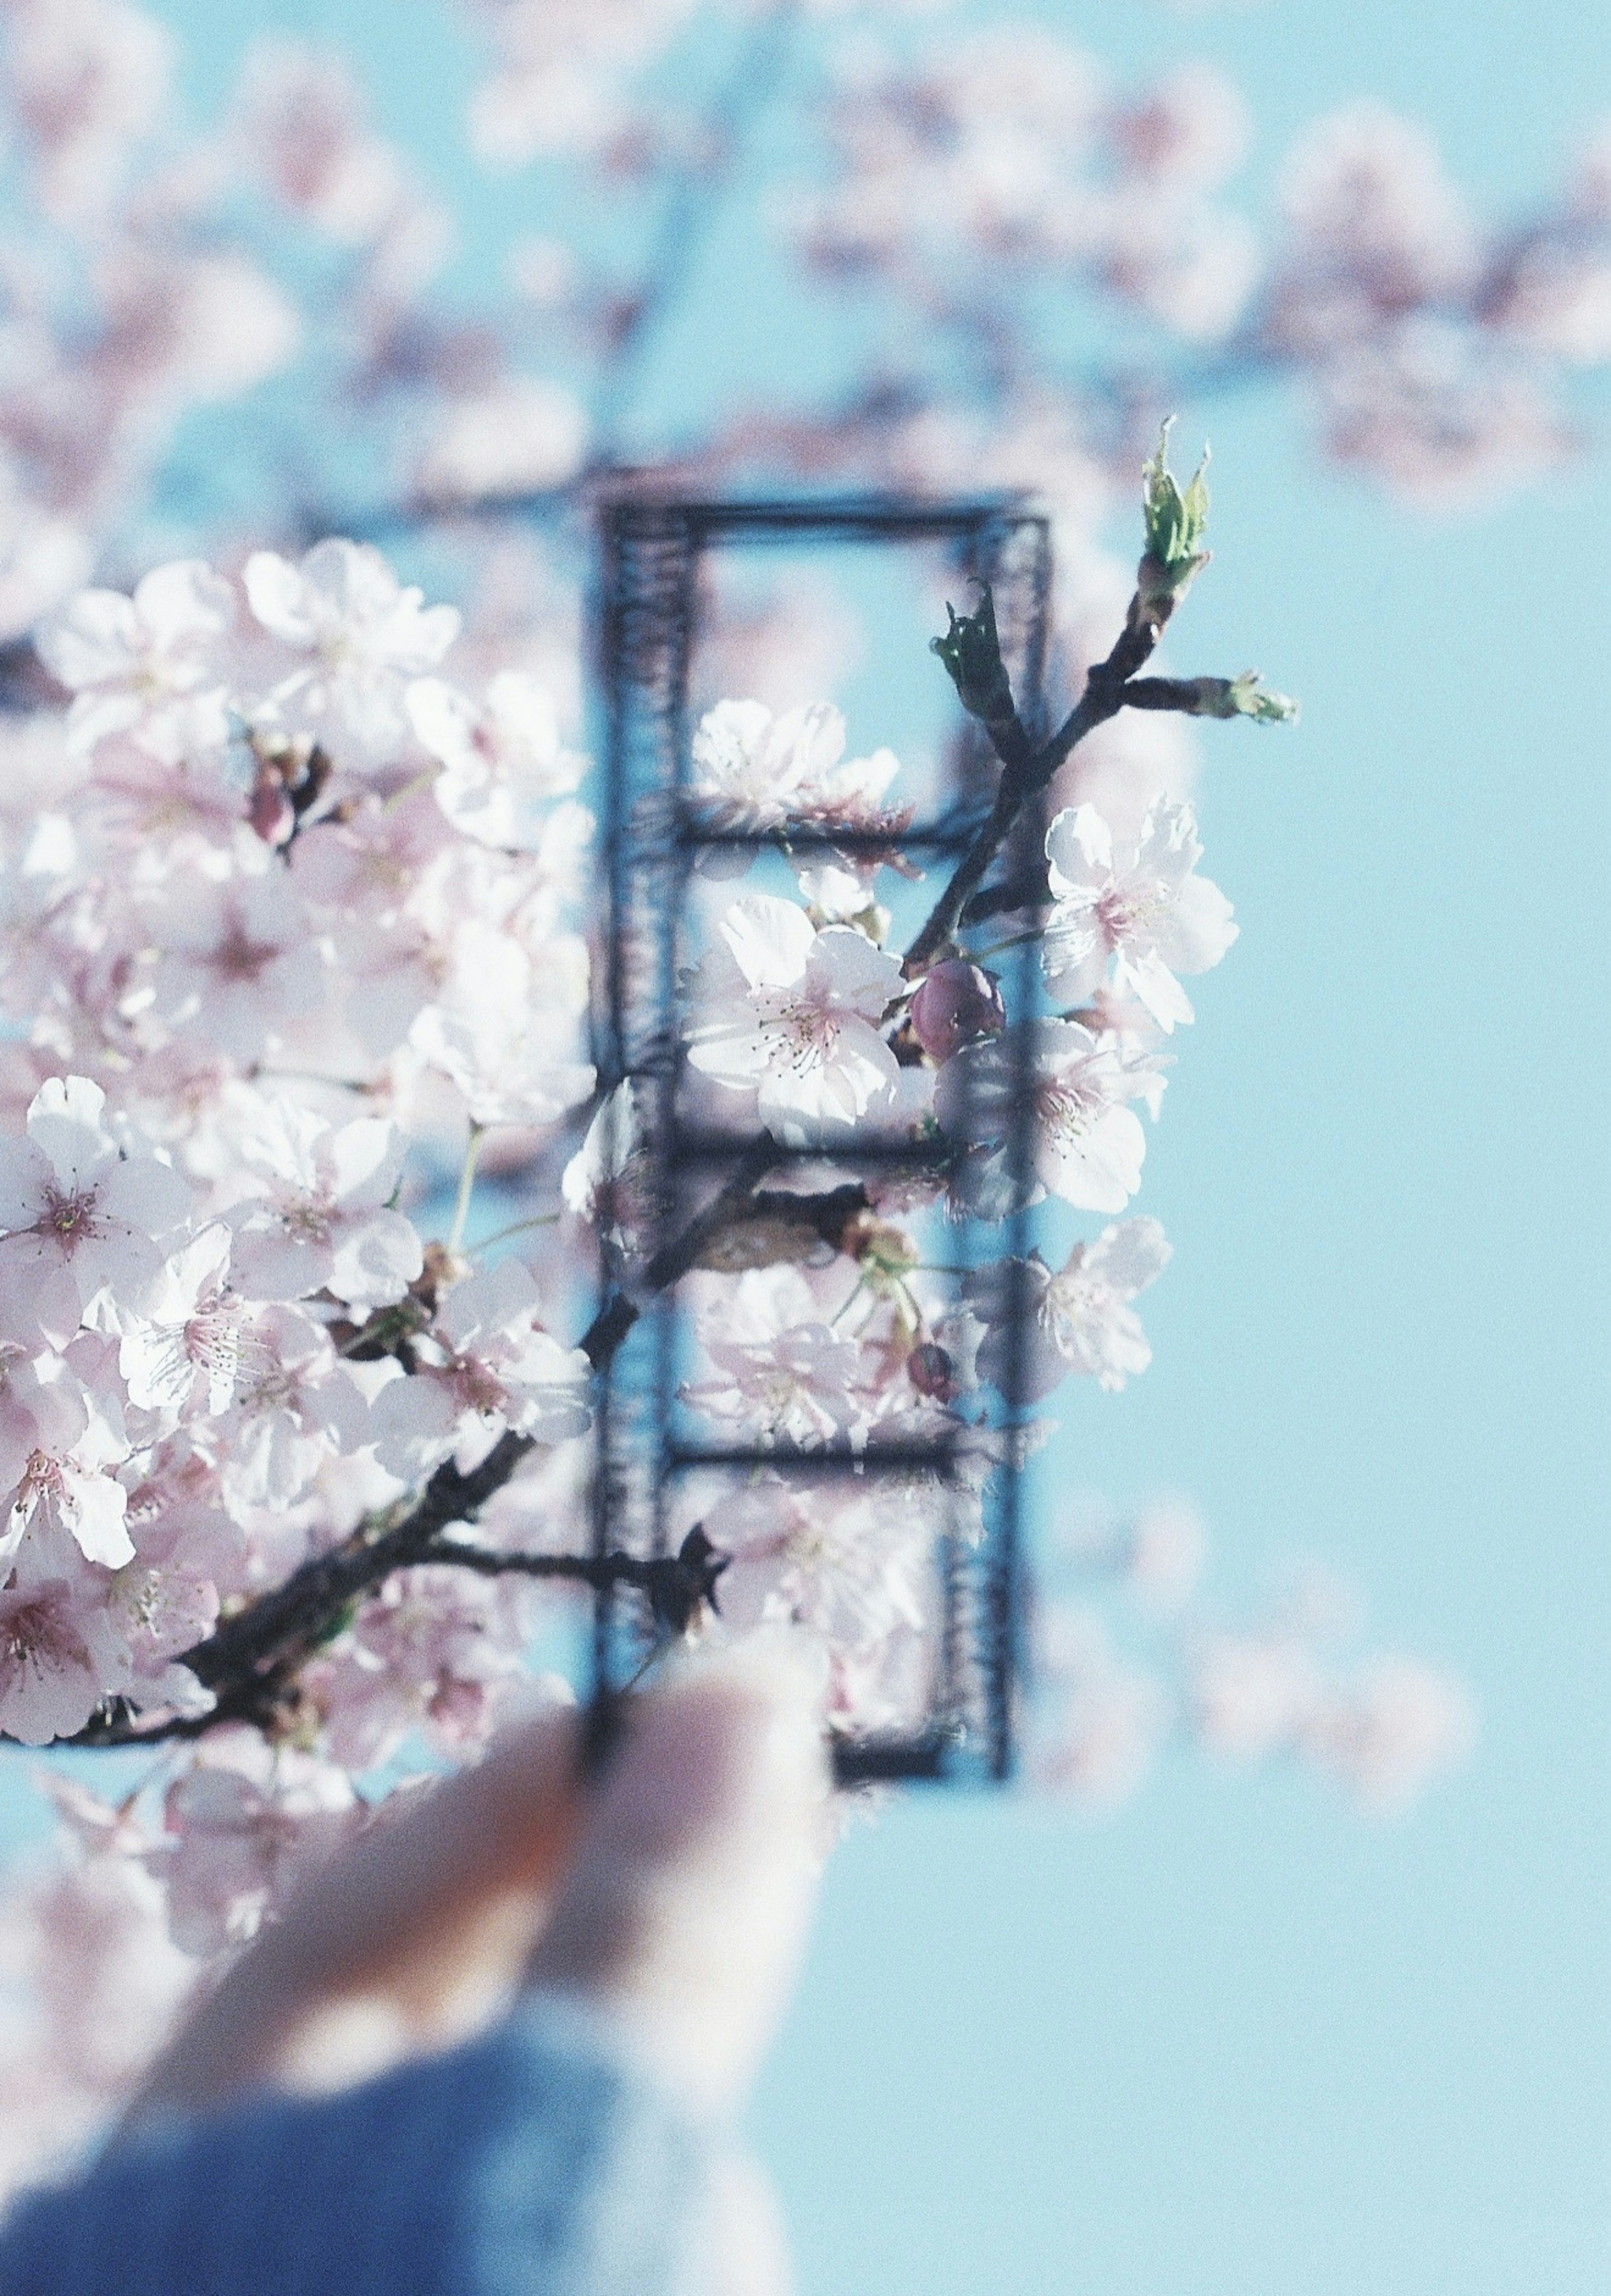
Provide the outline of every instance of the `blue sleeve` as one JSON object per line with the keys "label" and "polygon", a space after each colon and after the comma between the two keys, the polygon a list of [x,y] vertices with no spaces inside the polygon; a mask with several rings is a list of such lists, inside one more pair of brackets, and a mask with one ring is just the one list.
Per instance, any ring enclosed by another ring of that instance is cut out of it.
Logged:
{"label": "blue sleeve", "polygon": [[478,2040],[325,2099],[258,2098],[214,2116],[168,2120],[118,2144],[75,2182],[28,2196],[0,2233],[2,2296],[671,2296],[688,2286],[689,2250],[705,2193],[708,2138],[582,2017],[560,2005],[531,2004]]}

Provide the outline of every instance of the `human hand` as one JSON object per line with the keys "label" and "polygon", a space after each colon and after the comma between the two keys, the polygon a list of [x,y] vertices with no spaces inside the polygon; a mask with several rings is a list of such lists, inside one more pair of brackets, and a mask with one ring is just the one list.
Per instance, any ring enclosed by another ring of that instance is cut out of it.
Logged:
{"label": "human hand", "polygon": [[[609,2019],[627,2047],[701,2112],[725,2113],[741,2100],[784,2002],[807,1923],[822,1836],[827,1776],[814,1685],[794,1659],[774,1648],[757,1660],[700,1663],[632,1702],[625,1742],[601,1780],[581,1781],[579,1716],[571,1709],[544,1716],[499,1742],[482,1764],[422,1795],[419,1806],[380,1825],[324,1868],[235,1964],[175,2038],[130,2111],[133,2121],[162,2110],[208,2112],[261,2087],[325,2091],[459,2038],[524,1990],[560,1994]],[[787,2283],[773,2203],[756,2171],[735,2161],[718,2194],[714,2288],[769,2295]]]}

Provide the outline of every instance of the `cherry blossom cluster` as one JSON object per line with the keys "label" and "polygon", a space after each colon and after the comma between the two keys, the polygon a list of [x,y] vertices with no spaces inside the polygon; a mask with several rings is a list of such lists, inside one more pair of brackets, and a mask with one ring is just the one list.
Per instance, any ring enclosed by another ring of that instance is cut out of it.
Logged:
{"label": "cherry blossom cluster", "polygon": [[[133,593],[82,592],[40,630],[39,652],[72,701],[12,734],[27,777],[12,785],[1,873],[9,1136],[0,1145],[4,1552],[0,1731],[32,1743],[76,1733],[106,1703],[200,1714],[209,1693],[176,1660],[226,1610],[455,1457],[467,1464],[508,1431],[547,1445],[585,1431],[588,1364],[544,1330],[536,1280],[516,1262],[478,1267],[423,1238],[398,1201],[408,1144],[551,1123],[592,1090],[584,1037],[589,955],[570,917],[592,820],[573,796],[585,761],[562,747],[549,695],[514,671],[463,687],[438,674],[458,626],[364,547],[331,541],[294,563],[264,552],[233,582],[196,561],[157,568]],[[453,1612],[465,1651],[429,1672],[439,1728],[451,1742],[500,1666],[469,1648],[506,1600],[470,1585]],[[338,1672],[353,1693],[341,1742],[384,1754],[388,1738],[366,1677],[381,1643],[408,1636],[412,1598],[394,1589]],[[511,1669],[522,1630],[513,1619],[485,1636]],[[394,1679],[392,1737],[414,1718]]]}
{"label": "cherry blossom cluster", "polygon": [[[586,1054],[591,950],[577,914],[592,828],[557,701],[360,544],[157,567],[132,592],[80,591],[39,627],[58,704],[6,726],[0,903],[0,1732],[15,1742],[143,1749],[123,1802],[56,1781],[64,1851],[20,1887],[0,1929],[32,1989],[29,2129],[0,2108],[10,2158],[85,2128],[207,1969],[249,1939],[312,1864],[384,1813],[421,1767],[474,1760],[498,1722],[533,1700],[567,1699],[579,1595],[617,1588],[649,1661],[679,1638],[789,1631],[821,1666],[830,1728],[848,1734],[911,1728],[931,1699],[943,1554],[977,1550],[1000,1469],[1022,1465],[1045,1430],[1029,1409],[1074,1382],[1113,1392],[1150,1362],[1138,1301],[1169,1260],[1160,1224],[1133,1204],[1196,981],[1228,953],[1238,927],[1155,748],[1103,749],[1122,725],[1292,715],[1257,679],[1152,676],[1154,648],[1206,560],[1205,473],[1177,480],[1161,443],[1143,472],[1144,545],[1128,609],[1060,729],[1036,741],[1018,718],[987,590],[933,649],[1001,761],[994,801],[961,853],[926,879],[903,845],[914,815],[888,750],[855,755],[838,709],[724,699],[699,720],[681,803],[715,841],[691,896],[703,934],[679,986],[681,1119],[731,1137],[736,1174],[668,1241],[652,1109],[635,1077],[601,1091]],[[1288,1615],[1236,1635],[1191,1617],[1173,1693],[1125,1669],[1089,1627],[1047,1606],[1027,1725],[1035,1775],[1079,1800],[1108,1799],[1172,1725],[1230,1754],[1301,1753],[1373,1800],[1402,1799],[1458,1749],[1463,1709],[1441,1677],[1401,1660],[1344,1679]],[[651,1295],[680,1284],[691,1335],[675,1408],[729,1457],[681,1490],[669,1551],[593,1551],[588,1538],[594,1384]],[[523,1178],[512,1217],[491,1234],[486,1178],[500,1159]],[[1140,1562],[1140,1538],[1097,1558],[1115,1585],[1182,1570]],[[1036,1247],[996,1226],[1036,1210]],[[117,2019],[95,2009],[140,1964]]]}
{"label": "cherry blossom cluster", "polygon": [[1046,1558],[1033,1629],[1040,1706],[1030,1722],[1028,1763],[1042,1785],[1088,1812],[1108,1812],[1133,1794],[1170,1744],[1193,1743],[1214,1765],[1231,1771],[1269,1760],[1293,1759],[1339,1785],[1361,1809],[1382,1816],[1401,1812],[1469,1752],[1476,1725],[1468,1692],[1449,1671],[1406,1652],[1361,1650],[1357,1602],[1343,1586],[1313,1567],[1295,1574],[1251,1620],[1229,1620],[1201,1592],[1207,1536],[1195,1509],[1176,1499],[1157,1499],[1124,1516],[1102,1506],[1071,1510],[1062,1524],[1059,1556]]}
{"label": "cherry blossom cluster", "polygon": [[1413,497],[1467,496],[1528,476],[1573,451],[1572,377],[1611,360],[1611,205],[1607,197],[1607,133],[1582,152],[1556,205],[1522,226],[1484,230],[1467,207],[1426,130],[1372,102],[1321,119],[1294,146],[1280,174],[1279,220],[1261,236],[1223,197],[1248,141],[1246,111],[1237,91],[1209,67],[1184,67],[1134,98],[1113,91],[1095,59],[1042,29],[1006,25],[871,67],[863,47],[852,52],[832,119],[838,170],[829,188],[801,202],[797,223],[805,256],[829,276],[868,286],[901,313],[904,341],[945,341],[970,361],[1002,437],[1045,427],[1050,400],[1090,410],[1076,427],[1099,439],[1103,377],[1059,372],[1054,328],[1036,332],[1074,294],[1101,295],[1156,332],[1160,377],[1190,343],[1215,388],[1287,371],[1306,378],[1329,455]]}
{"label": "cherry blossom cluster", "polygon": [[[1089,53],[1043,27],[910,24],[905,9],[747,8],[688,0],[467,0],[461,29],[489,63],[462,124],[470,159],[494,169],[566,162],[566,193],[534,175],[523,226],[489,251],[503,295],[467,306],[448,287],[451,254],[488,230],[377,130],[351,58],[283,37],[255,44],[217,116],[197,123],[178,99],[175,37],[135,0],[8,0],[0,12],[0,96],[9,165],[0,401],[0,635],[19,636],[99,569],[148,565],[176,520],[216,556],[241,532],[341,530],[362,507],[386,520],[513,501],[560,521],[603,471],[669,452],[703,484],[804,473],[836,483],[1034,485],[1057,503],[1061,554],[1085,553],[1157,414],[1196,392],[1302,379],[1329,455],[1419,497],[1471,494],[1558,461],[1576,439],[1574,380],[1611,356],[1611,166],[1601,134],[1546,208],[1520,222],[1484,225],[1470,212],[1422,128],[1369,104],[1320,119],[1289,152],[1272,217],[1231,203],[1248,132],[1243,100],[1212,68],[1184,63],[1149,86],[1122,90]],[[746,403],[715,415],[658,371],[651,409],[642,380],[658,336],[702,293],[698,254],[740,172],[814,135],[820,147],[752,204],[775,224],[806,325],[824,288],[859,306],[844,372],[802,401],[790,366],[747,386]],[[1065,345],[1122,339],[1123,391],[1104,366],[1069,367]],[[488,574],[507,538],[471,540],[455,527],[452,545]]]}

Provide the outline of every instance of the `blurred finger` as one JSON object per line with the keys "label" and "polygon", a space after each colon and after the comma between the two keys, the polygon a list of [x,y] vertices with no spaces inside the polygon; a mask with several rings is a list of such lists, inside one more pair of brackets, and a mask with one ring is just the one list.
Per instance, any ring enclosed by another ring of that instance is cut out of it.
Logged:
{"label": "blurred finger", "polygon": [[187,2021],[153,2070],[132,2112],[203,2106],[266,2079],[299,2087],[328,2087],[372,2070],[411,2046],[450,2038],[515,1985],[580,1824],[577,1714],[568,1709],[539,1718],[495,1746],[481,1765],[421,1795],[417,1807],[382,1823],[313,1877]]}
{"label": "blurred finger", "polygon": [[750,2154],[735,2151],[724,2156],[714,2173],[711,2195],[712,2222],[707,2266],[707,2296],[791,2296],[794,2284],[781,2206],[773,2185],[759,2162]]}
{"label": "blurred finger", "polygon": [[797,1961],[814,1892],[822,1806],[828,1791],[817,1678],[781,1643],[697,1665],[637,1702],[626,1741],[591,1807],[571,1866],[527,1968],[532,1986],[581,1997],[616,2017],[666,2076],[703,2106],[725,2108],[741,2094],[778,2016]]}

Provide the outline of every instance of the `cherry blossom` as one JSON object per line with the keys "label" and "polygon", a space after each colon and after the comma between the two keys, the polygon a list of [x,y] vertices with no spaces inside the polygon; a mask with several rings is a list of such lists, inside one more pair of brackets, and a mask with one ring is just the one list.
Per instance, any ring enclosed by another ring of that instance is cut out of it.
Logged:
{"label": "cherry blossom", "polygon": [[441,680],[421,679],[409,687],[405,700],[417,738],[443,765],[434,786],[437,802],[454,825],[491,846],[513,847],[527,841],[533,802],[568,794],[578,785],[587,761],[562,746],[553,697],[535,678],[507,670],[489,680],[482,709]]}
{"label": "cherry blossom", "polygon": [[537,1324],[538,1293],[530,1277],[517,1261],[506,1260],[454,1284],[445,1295],[429,1332],[419,1343],[417,1375],[381,1387],[372,1406],[372,1427],[378,1459],[393,1472],[413,1483],[452,1451],[462,1466],[472,1465],[506,1430],[549,1445],[585,1432],[591,1421],[587,1398],[592,1368],[580,1349],[565,1349]]}
{"label": "cherry blossom", "polygon": [[294,706],[312,722],[329,725],[362,761],[397,742],[406,729],[404,699],[408,681],[435,667],[457,634],[461,616],[448,605],[424,607],[421,591],[402,586],[380,554],[371,546],[333,538],[315,545],[297,566],[273,553],[258,552],[247,562],[243,579],[251,611],[266,629],[307,660],[274,687],[274,699],[281,709]]}
{"label": "cherry blossom", "polygon": [[405,192],[399,156],[363,126],[361,97],[349,75],[332,56],[290,39],[259,39],[249,53],[237,102],[236,126],[251,160],[280,201],[342,245],[363,245],[381,232]]}
{"label": "cherry blossom", "polygon": [[799,1143],[851,1121],[893,1097],[898,1080],[896,1062],[877,1026],[903,986],[900,965],[852,928],[834,926],[818,932],[802,911],[787,901],[762,894],[732,904],[721,924],[722,948],[705,962],[698,1013],[689,1035],[691,1065],[733,1090],[755,1090],[761,1120],[782,1137]]}
{"label": "cherry blossom", "polygon": [[1195,1016],[1175,974],[1206,971],[1218,963],[1237,936],[1230,904],[1216,886],[1195,873],[1201,848],[1190,807],[1159,802],[1149,811],[1137,840],[1116,844],[1095,807],[1087,803],[1058,815],[1045,840],[1053,906],[1045,927],[1042,962],[1051,993],[1068,1004],[1080,1003],[1107,983],[1135,996],[1165,1033]]}
{"label": "cherry blossom", "polygon": [[711,827],[756,833],[789,825],[830,830],[834,827],[868,831],[899,826],[899,819],[883,814],[879,804],[898,768],[898,761],[887,748],[862,758],[844,758],[847,728],[842,712],[828,703],[814,703],[775,716],[759,701],[727,700],[705,714],[693,737],[690,800]]}
{"label": "cherry blossom", "polygon": [[652,1221],[652,1167],[634,1083],[627,1078],[601,1105],[590,1123],[582,1147],[565,1167],[560,1188],[565,1205],[572,1216],[593,1229],[609,1250],[629,1255],[640,1250]]}
{"label": "cherry blossom", "polygon": [[1034,1775],[1039,1785],[1089,1810],[1112,1810],[1133,1795],[1157,1757],[1173,1718],[1169,1691],[1156,1674],[1128,1660],[1116,1651],[1103,1620],[1090,1606],[1065,1603],[1049,1607],[1035,1622],[1040,1670],[1055,1700],[1055,1719],[1034,1744]]}
{"label": "cherry blossom", "polygon": [[327,1457],[357,1448],[369,1434],[365,1399],[355,1376],[338,1358],[325,1330],[311,1317],[290,1306],[271,1306],[257,1310],[241,1327],[239,1360],[232,1404],[196,1435],[218,1462],[224,1491],[232,1505],[274,1507],[301,1500]]}
{"label": "cherry blossom", "polygon": [[1152,1353],[1130,1301],[1160,1274],[1171,1253],[1159,1222],[1142,1217],[1109,1226],[1092,1244],[1075,1244],[1060,1271],[1054,1274],[1036,1253],[1016,1264],[1002,1262],[969,1276],[965,1288],[969,1303],[988,1329],[977,1357],[979,1372],[1005,1390],[1017,1353],[1018,1391],[1027,1401],[1043,1398],[1069,1372],[1094,1377],[1102,1390],[1115,1392],[1149,1365]]}
{"label": "cherry blossom", "polygon": [[585,946],[573,936],[507,930],[471,914],[463,917],[452,939],[448,970],[411,1029],[410,1043],[426,1063],[446,1075],[459,1090],[470,1118],[478,1124],[549,1123],[591,1095],[596,1075],[591,1064],[579,1057],[579,1025],[585,1011],[588,964]]}
{"label": "cherry blossom", "polygon": [[76,696],[67,726],[70,747],[87,750],[109,734],[126,732],[166,764],[223,743],[228,733],[224,685],[217,678],[216,649],[234,619],[234,600],[229,586],[201,561],[184,561],[155,569],[141,579],[131,598],[110,590],[85,590],[41,627],[35,639],[45,664]]}
{"label": "cherry blossom", "polygon": [[217,1222],[202,1229],[167,1261],[147,1295],[144,1313],[124,1316],[119,1363],[131,1404],[139,1409],[182,1414],[192,1406],[217,1414],[232,1401],[240,1369],[243,1304],[231,1295],[226,1279],[233,1239],[228,1226]]}
{"label": "cherry blossom", "polygon": [[[914,840],[887,748],[854,750],[831,693],[882,660],[828,585],[701,594],[689,692],[699,719],[663,828],[715,830],[768,890],[717,914],[705,855],[679,1022],[651,1078],[593,1074],[593,821],[583,808],[580,505],[674,442],[676,488],[1032,493],[1051,514],[1058,569],[1047,677],[1075,696],[1130,615],[1132,575],[1100,540],[1182,375],[1229,390],[1288,373],[1310,392],[1330,457],[1419,496],[1489,485],[1564,451],[1576,375],[1606,362],[1605,152],[1517,229],[1482,225],[1417,129],[1372,112],[1321,124],[1284,170],[1284,224],[1269,247],[1227,188],[1247,141],[1236,94],[1200,67],[1124,88],[1056,28],[906,29],[887,53],[799,30],[830,75],[797,170],[761,201],[822,297],[876,291],[878,349],[716,414],[629,388],[682,284],[622,270],[628,209],[684,215],[718,189],[747,123],[697,112],[675,43],[702,38],[683,0],[478,5],[495,61],[470,118],[483,155],[588,154],[563,243],[525,195],[503,266],[526,299],[504,312],[437,286],[454,222],[374,129],[348,68],[299,44],[262,45],[201,135],[167,103],[173,42],[125,0],[14,0],[1,69],[16,132],[0,414],[0,627],[38,634],[45,676],[12,661],[19,715],[0,734],[0,1731],[26,1740],[184,1726],[128,1808],[69,1811],[84,1858],[61,1890],[66,1969],[125,1972],[133,2026],[273,1912],[296,1874],[365,1820],[352,1774],[370,1765],[470,1760],[519,1696],[558,1593],[436,1560],[373,1587],[290,1672],[273,1733],[221,1724],[185,1654],[315,1562],[406,1515],[444,1460],[470,1471],[510,1431],[534,1446],[475,1526],[491,1555],[590,1553],[592,1364],[571,1335],[647,1304],[676,1219],[660,1162],[675,1118],[785,1149],[752,1208],[699,1250],[678,1413],[770,1461],[668,1498],[628,1465],[630,1534],[685,1505],[721,1568],[687,1619],[621,1592],[621,1619],[644,1636],[786,1635],[815,1654],[834,1729],[928,1726],[944,1570],[972,1568],[997,1465],[1026,1456],[1044,1422],[1007,1426],[1000,1389],[1017,1346],[1034,1396],[1075,1374],[1082,1412],[1149,1362],[1134,1301],[1168,1253],[1156,1220],[1129,1218],[1080,1243],[958,1245],[953,1220],[1125,1207],[1164,1090],[1159,1040],[1192,1016],[1179,978],[1218,962],[1236,927],[1197,866],[1191,726],[1127,707],[1070,754],[1051,788],[1050,913],[1026,911],[1061,1020],[970,958],[971,917],[906,972],[904,875],[943,872]],[[1227,1755],[1296,1758],[1370,1807],[1402,1800],[1459,1755],[1469,1719],[1450,1679],[1409,1660],[1340,1658],[1307,1616],[1228,1627],[1198,1603],[1196,1521],[1152,1502],[1062,1556],[1081,1600],[1040,1604],[1041,1779],[1096,1808],[1133,1789],[1171,1734]],[[96,2053],[59,2001],[60,2067],[29,2066],[22,2109],[70,2113],[133,2064],[136,2038]],[[463,607],[429,604],[370,545],[333,537],[293,555],[354,491]],[[491,1168],[519,1198],[488,1267],[468,1261]],[[182,557],[116,593],[96,580],[218,534],[220,570]],[[1107,384],[1102,314],[1123,327],[1125,408]],[[945,1481],[887,1448],[935,1439],[951,1456]],[[997,786],[981,740],[967,808]]]}
{"label": "cherry blossom", "polygon": [[998,1034],[1006,1025],[1006,1009],[998,980],[980,967],[961,960],[948,960],[936,964],[922,979],[911,1000],[910,1018],[913,1032],[925,1052],[940,1063],[949,1059],[966,1044],[979,1037]]}
{"label": "cherry blossom", "polygon": [[544,491],[574,479],[582,464],[588,435],[585,412],[575,394],[550,377],[509,375],[446,401],[440,421],[420,456],[419,482],[426,496],[438,503]]}
{"label": "cherry blossom", "polygon": [[806,1447],[846,1436],[858,1413],[860,1349],[822,1320],[809,1285],[797,1269],[786,1267],[745,1273],[732,1286],[724,1286],[719,1305],[698,1321],[699,1337],[716,1376],[684,1384],[683,1397],[712,1418],[742,1425],[763,1447],[779,1443]]}
{"label": "cherry blossom", "polygon": [[107,1288],[135,1299],[162,1266],[161,1241],[176,1228],[188,1209],[188,1189],[172,1168],[121,1140],[104,1124],[105,1095],[98,1086],[79,1076],[44,1083],[29,1106],[26,1138],[0,1140],[0,1264],[4,1292],[0,1316],[9,1335],[27,1341],[37,1336],[60,1347],[70,1339],[96,1295]]}
{"label": "cherry blossom", "polygon": [[0,1729],[24,1744],[41,1745],[80,1728],[103,1697],[130,1682],[129,1656],[106,1609],[86,1601],[78,1582],[61,1576],[25,1577],[20,1570],[0,1594]]}
{"label": "cherry blossom", "polygon": [[391,1758],[412,1729],[422,1729],[429,1743],[449,1756],[461,1758],[478,1748],[492,1727],[499,1692],[518,1681],[530,1624],[523,1589],[511,1580],[491,1581],[455,1570],[429,1565],[397,1573],[361,1611],[338,1652],[309,1671],[308,1688],[328,1712],[330,1751],[344,1768],[364,1769]]}
{"label": "cherry blossom", "polygon": [[256,1731],[236,1730],[215,1734],[166,1794],[165,1814],[171,1841],[152,1852],[152,1863],[166,1881],[169,1927],[176,1945],[204,1956],[248,1940],[282,1903],[293,1883],[353,1836],[364,1815],[347,1774],[334,1765],[285,1746],[271,1748]]}
{"label": "cherry blossom", "polygon": [[925,1591],[932,1587],[931,1554],[937,1512],[935,1490],[883,1485],[862,1488],[806,1484],[763,1474],[746,1488],[719,1502],[705,1518],[709,1534],[732,1559],[721,1587],[722,1616],[733,1628],[781,1621],[801,1628],[829,1652],[854,1660],[884,1647],[903,1632],[919,1633],[926,1622]]}
{"label": "cherry blossom", "polygon": [[1322,1698],[1305,1720],[1302,1750],[1321,1767],[1340,1778],[1362,1806],[1379,1815],[1401,1814],[1416,1803],[1429,1783],[1459,1764],[1469,1751],[1476,1735],[1476,1718],[1469,1694],[1455,1677],[1418,1660],[1386,1655],[1372,1661]]}
{"label": "cherry blossom", "polygon": [[289,1022],[323,1003],[326,969],[295,892],[281,874],[264,873],[216,884],[198,876],[179,898],[173,884],[163,889],[161,930],[165,946],[156,968],[153,988],[157,1009],[171,1028],[192,1030],[209,1045],[241,1062],[249,1061],[282,1036]]}
{"label": "cherry blossom", "polygon": [[262,1195],[244,1201],[232,1214],[233,1279],[241,1292],[256,1300],[295,1300],[322,1291],[361,1310],[388,1305],[400,1299],[422,1269],[422,1244],[410,1220],[392,1207],[403,1169],[404,1143],[395,1125],[380,1118],[362,1118],[338,1128],[288,1101],[267,1102],[241,1142],[241,1159]]}
{"label": "cherry blossom", "polygon": [[132,1559],[135,1550],[126,1526],[127,1492],[111,1472],[127,1457],[130,1451],[115,1400],[97,1395],[76,1377],[69,1363],[61,1357],[42,1357],[37,1365],[31,1406],[36,1439],[10,1496],[8,1518],[0,1539],[0,1557],[18,1553],[26,1540],[30,1551],[61,1551],[63,1541],[70,1541],[88,1561],[115,1569]]}
{"label": "cherry blossom", "polygon": [[[1096,1035],[1077,1021],[1058,1021],[1035,1023],[1024,1051],[1025,1088],[1034,1115],[1033,1171],[1037,1185],[1080,1210],[1121,1211],[1139,1186],[1146,1138],[1129,1102],[1139,1099],[1156,1115],[1165,1081],[1154,1057],[1112,1037]],[[985,1183],[1000,1185],[1004,1176],[1004,1151],[1019,1095],[1019,1040],[1011,1033],[967,1046],[940,1071],[936,1104],[941,1123],[959,1142],[991,1152],[979,1169]]]}

